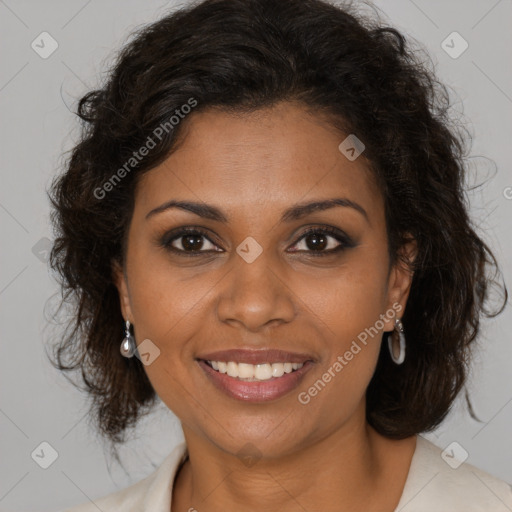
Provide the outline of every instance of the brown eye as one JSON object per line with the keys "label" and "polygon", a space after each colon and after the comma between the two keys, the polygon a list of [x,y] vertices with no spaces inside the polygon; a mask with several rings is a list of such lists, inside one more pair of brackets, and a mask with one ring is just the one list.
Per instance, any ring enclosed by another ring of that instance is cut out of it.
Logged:
{"label": "brown eye", "polygon": [[184,255],[200,255],[200,254],[214,251],[217,252],[219,251],[216,245],[212,243],[206,233],[196,228],[184,228],[177,232],[166,234],[159,243],[167,249],[177,253],[181,253]]}
{"label": "brown eye", "polygon": [[203,239],[203,235],[197,235],[189,234],[180,237],[177,239],[178,243],[181,239],[181,250],[194,251],[200,251],[204,244]]}
{"label": "brown eye", "polygon": [[303,239],[308,250],[322,250],[327,248],[329,244],[329,238],[334,239],[331,236],[320,233],[313,233],[305,236]]}
{"label": "brown eye", "polygon": [[348,247],[354,247],[355,245],[349,237],[339,230],[332,228],[312,228],[303,234],[295,245],[295,249],[291,252],[308,252],[318,256],[331,254]]}

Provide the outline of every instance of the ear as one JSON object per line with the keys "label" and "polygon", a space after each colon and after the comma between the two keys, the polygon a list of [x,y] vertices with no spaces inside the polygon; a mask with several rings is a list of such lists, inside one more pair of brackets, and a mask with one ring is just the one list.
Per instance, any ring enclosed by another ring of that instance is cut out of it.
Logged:
{"label": "ear", "polygon": [[[404,313],[412,282],[414,273],[412,268],[412,264],[417,256],[417,241],[411,236],[409,236],[409,241],[400,248],[399,254],[402,258],[399,257],[391,269],[389,274],[388,283],[388,298],[387,311],[391,310],[395,312],[395,316],[386,321],[384,331],[392,331],[395,327],[395,317],[401,318]],[[402,261],[404,258],[406,262]]]}
{"label": "ear", "polygon": [[131,309],[126,275],[125,274],[123,268],[117,260],[113,260],[111,266],[112,270],[112,274],[113,280],[118,290],[120,301],[120,306],[123,318],[130,321],[130,323],[134,323],[134,321]]}

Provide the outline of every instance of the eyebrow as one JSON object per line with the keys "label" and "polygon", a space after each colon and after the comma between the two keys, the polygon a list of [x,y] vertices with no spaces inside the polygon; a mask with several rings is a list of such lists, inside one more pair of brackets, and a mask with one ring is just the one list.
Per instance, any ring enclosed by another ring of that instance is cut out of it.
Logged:
{"label": "eyebrow", "polygon": [[[347,198],[334,198],[323,200],[297,204],[284,211],[281,218],[281,222],[291,222],[302,218],[312,213],[329,209],[336,207],[349,207],[359,212],[366,220],[369,223],[368,215],[365,209],[357,203]],[[170,209],[175,208],[190,212],[203,218],[225,223],[229,222],[227,218],[219,208],[205,203],[186,201],[171,200],[151,210],[146,216],[146,219]]]}

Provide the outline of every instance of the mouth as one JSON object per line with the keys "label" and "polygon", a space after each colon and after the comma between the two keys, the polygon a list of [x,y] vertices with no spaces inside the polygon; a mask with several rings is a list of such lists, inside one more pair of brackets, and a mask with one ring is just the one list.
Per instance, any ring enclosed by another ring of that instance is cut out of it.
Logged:
{"label": "mouth", "polygon": [[294,372],[303,367],[305,363],[277,362],[272,363],[268,362],[260,364],[239,363],[232,361],[213,361],[208,360],[203,361],[210,366],[213,370],[245,382],[267,381],[273,378],[279,378],[286,374]]}
{"label": "mouth", "polygon": [[298,386],[306,374],[314,366],[314,358],[305,354],[299,354],[274,350],[257,351],[236,350],[219,352],[197,358],[196,361],[203,372],[215,388],[232,398],[250,402],[266,402],[277,399],[289,393]]}

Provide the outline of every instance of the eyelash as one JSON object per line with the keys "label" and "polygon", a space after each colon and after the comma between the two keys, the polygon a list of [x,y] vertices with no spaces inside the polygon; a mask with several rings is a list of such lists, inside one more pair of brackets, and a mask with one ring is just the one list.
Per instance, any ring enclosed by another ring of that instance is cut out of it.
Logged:
{"label": "eyelash", "polygon": [[[293,245],[297,245],[301,240],[312,234],[327,234],[340,243],[340,245],[334,249],[319,251],[305,250],[292,251],[298,253],[308,253],[314,257],[319,257],[328,256],[338,252],[344,249],[354,247],[354,242],[348,236],[338,229],[326,226],[327,227],[315,227],[307,229],[296,241]],[[172,242],[181,238],[187,235],[197,235],[202,236],[207,239],[210,243],[215,244],[209,237],[207,232],[200,228],[195,228],[190,227],[186,228],[182,228],[178,231],[173,233],[168,233],[161,238],[160,243],[165,249],[181,256],[190,257],[195,257],[200,256],[204,253],[219,252],[210,250],[204,251],[186,251],[172,247]]]}

